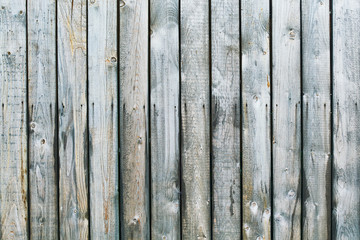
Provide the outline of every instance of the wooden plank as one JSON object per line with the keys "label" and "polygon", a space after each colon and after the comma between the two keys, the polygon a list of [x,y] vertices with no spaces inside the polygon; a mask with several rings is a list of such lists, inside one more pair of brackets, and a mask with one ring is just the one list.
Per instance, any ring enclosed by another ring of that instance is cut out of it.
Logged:
{"label": "wooden plank", "polygon": [[182,187],[182,237],[185,239],[211,239],[211,216],[210,155],[210,84],[209,39],[209,2],[205,0],[194,1],[190,0],[181,0],[180,16],[181,68],[181,135]]}
{"label": "wooden plank", "polygon": [[151,235],[152,239],[181,239],[180,214],[180,182],[179,159],[180,155],[179,150],[179,0],[150,0],[150,8],[151,60],[151,159]]}
{"label": "wooden plank", "polygon": [[228,0],[211,0],[211,46],[212,64],[211,68],[212,74],[212,114],[213,118],[212,122],[213,190],[213,239],[241,239],[241,190],[240,159],[240,48],[240,1]]}
{"label": "wooden plank", "polygon": [[273,68],[272,100],[273,122],[273,188],[274,239],[301,239],[301,127],[301,72],[300,7],[300,0],[292,1],[283,0],[272,2],[272,40],[273,58],[272,62]]}
{"label": "wooden plank", "polygon": [[360,1],[353,1],[346,0],[342,1],[333,1],[333,51],[334,55],[333,62],[333,97],[334,127],[333,125],[334,149],[333,182],[333,225],[332,236],[336,239],[360,239],[360,176],[360,126],[359,122],[360,114],[359,103],[360,95],[359,97],[360,87],[359,83],[360,75],[360,51],[359,47],[360,43],[360,34],[358,30],[360,23]]}
{"label": "wooden plank", "polygon": [[304,174],[302,183],[303,197],[303,239],[329,239],[331,235],[331,127],[330,64],[330,32],[329,23],[330,19],[329,8],[329,0],[325,0],[319,3],[311,0],[302,0],[302,39],[303,103],[303,164]]}
{"label": "wooden plank", "polygon": [[57,151],[57,141],[55,112],[56,112],[56,15],[56,6],[54,0],[45,2],[39,0],[35,1],[28,1],[28,25],[27,29],[28,37],[28,98],[30,130],[29,135],[29,159],[30,163],[29,167],[30,181],[30,228],[30,239],[58,239],[58,200],[57,164],[56,159]]}
{"label": "wooden plank", "polygon": [[148,1],[137,0],[119,1],[120,7],[120,137],[121,193],[121,235],[122,239],[150,239],[149,189],[148,148],[148,49]]}
{"label": "wooden plank", "polygon": [[57,2],[57,12],[58,62],[58,93],[59,115],[59,151],[60,171],[59,175],[60,179],[59,187],[60,229],[60,239],[88,239],[89,232],[88,205],[88,172],[87,151],[88,147],[87,136],[87,64],[86,53],[87,49],[86,34],[86,0],[61,0]]}
{"label": "wooden plank", "polygon": [[243,219],[242,226],[244,239],[271,239],[271,221],[270,217],[272,209],[270,196],[271,190],[270,182],[271,174],[271,149],[270,84],[270,15],[269,17],[270,7],[268,1],[255,0],[244,0],[241,6],[241,31],[242,63],[242,148],[243,163],[242,176],[243,187],[242,191],[243,207]]}
{"label": "wooden plank", "polygon": [[0,180],[0,239],[28,239],[27,222],[28,217],[27,202],[28,185],[27,176],[27,132],[26,119],[27,119],[26,84],[26,4],[25,0],[2,0],[0,6],[0,104],[1,108],[0,117]]}
{"label": "wooden plank", "polygon": [[119,239],[119,222],[118,161],[118,89],[117,32],[117,0],[99,1],[91,1],[88,1],[88,42],[89,94],[88,98],[89,102],[89,156],[90,164],[89,168],[90,174],[90,234],[92,239]]}

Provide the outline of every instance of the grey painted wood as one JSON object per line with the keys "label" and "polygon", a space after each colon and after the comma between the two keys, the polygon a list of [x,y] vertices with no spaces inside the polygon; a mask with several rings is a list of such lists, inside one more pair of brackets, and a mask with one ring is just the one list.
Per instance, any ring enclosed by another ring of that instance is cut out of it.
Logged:
{"label": "grey painted wood", "polygon": [[28,21],[27,31],[28,43],[28,92],[29,122],[30,126],[29,137],[29,150],[30,198],[30,239],[58,239],[58,198],[57,165],[56,158],[57,152],[56,115],[56,21],[56,4],[54,0],[45,2],[38,0],[28,1],[27,7]]}
{"label": "grey painted wood", "polygon": [[121,237],[124,239],[150,239],[149,189],[148,138],[148,75],[148,1],[136,0],[130,0],[128,1],[120,1],[120,76],[120,142],[121,196]]}
{"label": "grey painted wood", "polygon": [[86,14],[86,0],[61,0],[57,2],[57,12],[58,80],[59,132],[59,163],[60,167],[59,171],[59,181],[60,239],[88,239],[89,231],[88,192],[88,161],[87,150],[88,146],[87,139],[87,64],[86,53],[87,49],[86,34],[86,27],[87,23]]}
{"label": "grey painted wood", "polygon": [[182,180],[182,235],[184,239],[211,239],[211,220],[210,157],[210,93],[209,42],[209,2],[204,0],[195,1],[189,0],[181,0],[180,16],[181,68],[181,142]]}
{"label": "grey painted wood", "polygon": [[360,51],[359,47],[360,43],[360,35],[358,30],[360,23],[360,2],[356,1],[345,0],[343,1],[333,1],[333,55],[334,53],[333,66],[334,75],[333,84],[333,112],[334,124],[333,128],[334,146],[333,187],[333,239],[360,239],[360,164],[360,152],[359,148],[360,140],[360,126],[359,121],[360,115],[359,104],[360,106],[359,97],[360,87],[359,83],[360,73]]}
{"label": "grey painted wood", "polygon": [[88,1],[88,48],[89,88],[88,92],[89,108],[89,144],[90,200],[90,233],[91,239],[119,239],[119,197],[118,182],[119,178],[118,171],[118,95],[117,88],[118,90],[117,31],[117,0],[99,1],[91,1]]}
{"label": "grey painted wood", "polygon": [[293,1],[281,0],[272,2],[272,41],[273,57],[272,61],[273,69],[272,100],[273,122],[273,185],[274,187],[273,204],[274,223],[273,228],[275,239],[301,239],[301,178],[300,174],[301,168],[301,77],[300,8],[300,0]]}
{"label": "grey painted wood", "polygon": [[243,234],[243,239],[256,239],[258,238],[271,239],[271,214],[272,209],[270,196],[271,190],[270,182],[271,172],[271,131],[270,127],[271,123],[270,110],[270,83],[270,19],[269,15],[270,7],[268,1],[252,0],[246,0],[241,3],[241,31],[242,63],[242,151],[243,160],[242,179],[243,220],[242,224]]}
{"label": "grey painted wood", "polygon": [[303,166],[304,172],[302,184],[303,182],[303,217],[302,221],[303,227],[302,239],[330,239],[331,235],[331,129],[331,105],[330,86],[331,82],[330,77],[330,24],[329,1],[316,2],[309,0],[302,0],[302,59],[303,110],[302,114],[303,122]]}
{"label": "grey painted wood", "polygon": [[27,190],[28,186],[27,175],[27,131],[26,120],[27,118],[26,85],[26,5],[25,0],[2,0],[0,4],[0,105],[1,109],[0,114],[0,219],[0,239],[28,239],[27,222],[28,217]]}
{"label": "grey painted wood", "polygon": [[212,147],[213,164],[212,166],[213,176],[213,239],[241,239],[241,195],[240,154],[240,61],[240,2],[236,0],[211,0],[211,47],[212,63],[211,67],[212,75]]}
{"label": "grey painted wood", "polygon": [[178,0],[151,0],[150,13],[151,18],[150,22],[151,70],[151,181],[151,233],[152,239],[180,239],[181,230],[180,225],[180,199],[179,142],[179,4]]}

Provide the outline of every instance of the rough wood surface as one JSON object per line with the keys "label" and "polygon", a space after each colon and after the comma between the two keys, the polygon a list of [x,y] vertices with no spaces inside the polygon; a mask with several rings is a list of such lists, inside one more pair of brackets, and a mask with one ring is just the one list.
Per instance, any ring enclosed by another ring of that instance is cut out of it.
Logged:
{"label": "rough wood surface", "polygon": [[151,190],[151,233],[152,239],[180,239],[181,230],[180,225],[180,199],[179,142],[179,0],[151,0],[150,11],[151,20],[150,24],[151,44],[151,123]]}
{"label": "rough wood surface", "polygon": [[122,239],[150,239],[150,234],[149,188],[148,149],[148,55],[148,1],[138,0],[121,1],[119,1],[120,7],[120,110],[120,142],[121,196],[121,235]]}
{"label": "rough wood surface", "polygon": [[56,114],[56,18],[56,5],[55,0],[43,2],[42,0],[28,1],[28,24],[27,28],[28,40],[28,92],[29,122],[30,126],[29,137],[29,148],[30,200],[30,229],[30,239],[43,239],[45,240],[58,239],[58,199],[57,164],[56,159],[57,153]]}
{"label": "rough wood surface", "polygon": [[345,1],[333,1],[333,51],[334,55],[333,66],[334,74],[333,97],[334,127],[333,125],[334,147],[333,184],[333,227],[332,231],[333,239],[360,239],[360,155],[360,126],[359,122],[360,116],[360,99],[359,95],[360,89],[359,81],[360,77],[360,35],[359,31],[360,21],[360,1],[343,0]]}
{"label": "rough wood surface", "polygon": [[97,1],[90,0],[88,3],[88,49],[89,87],[88,91],[89,109],[89,145],[90,201],[90,233],[91,239],[119,239],[119,220],[118,159],[118,96],[117,91],[118,87],[117,34],[117,0]]}
{"label": "rough wood surface", "polygon": [[25,0],[2,0],[0,4],[0,105],[1,109],[0,116],[0,221],[0,239],[28,239],[27,222],[28,217],[27,202],[27,191],[28,185],[27,178],[27,130],[26,121],[27,117],[26,102],[26,17],[26,5]]}
{"label": "rough wood surface", "polygon": [[241,36],[242,58],[242,145],[243,167],[242,171],[243,175],[242,180],[243,218],[242,227],[244,239],[254,239],[258,238],[271,239],[271,202],[270,195],[271,191],[270,187],[271,165],[271,137],[270,96],[270,31],[269,2],[257,0],[246,0],[241,3]]}
{"label": "rough wood surface", "polygon": [[302,50],[303,112],[303,174],[302,188],[303,194],[303,217],[302,221],[303,227],[302,239],[330,239],[331,235],[331,129],[331,121],[330,70],[330,25],[329,0],[318,2],[310,0],[302,0]]}
{"label": "rough wood surface", "polygon": [[182,0],[180,12],[181,20],[180,33],[181,51],[181,141],[182,181],[182,235],[184,239],[211,239],[211,217],[210,158],[210,98],[209,35],[209,2],[205,0],[194,1],[190,0]]}
{"label": "rough wood surface", "polygon": [[213,163],[212,167],[213,175],[213,239],[241,239],[241,195],[240,154],[240,61],[240,2],[236,0],[211,0],[211,14],[212,64],[211,68],[212,74],[212,148]]}
{"label": "rough wood surface", "polygon": [[59,140],[59,160],[60,170],[59,174],[60,180],[59,184],[60,234],[60,239],[88,239],[89,232],[88,191],[88,163],[87,148],[88,150],[87,135],[87,64],[86,53],[87,49],[86,38],[86,0],[58,0],[57,12],[58,74]]}
{"label": "rough wood surface", "polygon": [[300,0],[289,1],[287,0],[272,1],[272,26],[273,72],[272,94],[273,128],[273,185],[274,187],[273,204],[274,223],[273,228],[275,239],[301,239],[301,177],[300,173],[301,167],[301,76],[300,11]]}

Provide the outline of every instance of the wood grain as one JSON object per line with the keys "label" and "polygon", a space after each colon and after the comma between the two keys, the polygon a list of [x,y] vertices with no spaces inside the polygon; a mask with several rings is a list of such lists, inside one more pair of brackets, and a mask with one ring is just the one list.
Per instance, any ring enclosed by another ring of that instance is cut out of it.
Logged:
{"label": "wood grain", "polygon": [[1,109],[0,116],[0,221],[0,239],[28,239],[28,233],[27,227],[28,213],[27,192],[28,184],[27,167],[28,163],[27,154],[27,128],[26,121],[27,117],[26,86],[27,67],[26,64],[26,4],[25,0],[2,0],[0,6],[0,105]]}
{"label": "wood grain", "polygon": [[148,145],[148,33],[148,1],[137,0],[119,1],[120,7],[120,142],[121,196],[121,235],[122,239],[150,239],[149,182]]}
{"label": "wood grain", "polygon": [[151,74],[151,158],[151,235],[152,239],[181,239],[180,214],[180,202],[179,135],[179,24],[179,4],[178,0],[150,0],[150,18]]}
{"label": "wood grain", "polygon": [[182,180],[182,235],[184,239],[211,239],[211,217],[210,158],[210,97],[209,36],[209,2],[204,0],[195,1],[187,0],[182,0],[180,12],[181,20],[180,32],[181,52],[181,142]]}
{"label": "wood grain", "polygon": [[89,231],[88,190],[88,160],[87,151],[88,147],[87,126],[87,58],[86,26],[87,24],[86,13],[86,0],[61,0],[57,2],[57,11],[58,77],[59,133],[59,156],[60,169],[59,176],[60,180],[59,184],[60,234],[60,239],[88,239]]}
{"label": "wood grain", "polygon": [[30,238],[47,240],[54,239],[58,239],[58,195],[57,162],[56,158],[57,154],[56,111],[56,4],[54,0],[44,2],[40,0],[28,1],[27,9],[28,19],[27,33],[28,39],[28,99],[30,132],[29,133],[29,148],[30,200]]}
{"label": "wood grain", "polygon": [[302,239],[330,239],[331,235],[331,104],[330,87],[331,83],[330,76],[330,27],[329,0],[318,2],[306,0],[302,0],[302,43],[303,109],[302,115],[303,121],[303,164],[304,174],[302,183],[303,195],[303,217],[302,221],[303,227]]}
{"label": "wood grain", "polygon": [[273,1],[272,12],[272,41],[273,57],[272,61],[273,69],[272,101],[273,121],[273,185],[274,221],[273,230],[275,239],[301,239],[301,140],[301,71],[300,4],[299,0],[290,1],[284,0]]}
{"label": "wood grain", "polygon": [[213,176],[213,239],[241,239],[241,190],[240,159],[240,79],[240,2],[232,0],[212,0],[211,3],[211,48],[212,63],[211,67],[212,75],[212,147],[213,164],[212,166]]}
{"label": "wood grain", "polygon": [[271,123],[270,110],[270,86],[271,82],[270,75],[270,20],[269,13],[270,9],[269,2],[257,0],[246,0],[241,3],[241,38],[242,60],[242,153],[243,160],[242,179],[243,220],[242,224],[243,234],[243,239],[271,239],[271,195],[270,181],[271,173],[271,131],[270,127]]}
{"label": "wood grain", "polygon": [[118,182],[119,178],[118,167],[118,90],[117,31],[117,0],[97,1],[88,1],[88,2],[88,48],[89,88],[88,92],[89,110],[89,158],[90,164],[89,168],[90,174],[90,233],[91,239],[119,239],[119,189]]}
{"label": "wood grain", "polygon": [[360,127],[359,120],[360,116],[359,101],[360,84],[359,86],[360,70],[360,34],[358,30],[360,23],[360,2],[345,0],[343,1],[333,1],[333,52],[334,56],[333,63],[333,110],[334,124],[333,128],[334,146],[333,187],[333,226],[332,233],[333,239],[360,239],[360,191],[360,151],[359,147],[360,141]]}

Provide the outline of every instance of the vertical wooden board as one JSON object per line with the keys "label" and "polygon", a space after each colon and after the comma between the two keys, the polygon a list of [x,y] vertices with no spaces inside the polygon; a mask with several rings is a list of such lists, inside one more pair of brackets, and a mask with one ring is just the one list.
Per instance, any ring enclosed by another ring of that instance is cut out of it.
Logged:
{"label": "vertical wooden board", "polygon": [[120,3],[120,140],[121,192],[121,237],[124,239],[150,239],[150,234],[149,191],[148,158],[148,83],[148,1],[138,0],[130,0],[125,2],[121,0]]}
{"label": "vertical wooden board", "polygon": [[0,117],[0,227],[0,239],[28,239],[27,222],[28,215],[27,210],[27,190],[28,186],[27,177],[27,130],[26,121],[27,119],[26,84],[26,5],[25,0],[2,0],[0,4],[0,101],[1,108]]}
{"label": "vertical wooden board", "polygon": [[360,34],[358,30],[360,23],[360,2],[345,0],[343,1],[333,1],[333,52],[334,56],[333,61],[333,97],[334,127],[333,125],[334,149],[333,182],[333,224],[332,235],[334,239],[360,239],[360,155],[359,144],[360,146],[360,126],[359,122],[360,116],[359,101],[360,83],[359,85],[360,71]]}
{"label": "vertical wooden board", "polygon": [[86,53],[87,49],[86,34],[86,0],[59,0],[57,3],[57,18],[58,72],[59,137],[59,158],[60,170],[59,174],[60,180],[59,184],[60,234],[60,239],[88,239],[89,232],[88,191],[88,166],[87,151],[88,147],[87,138],[87,64]]}
{"label": "vertical wooden board", "polygon": [[184,239],[211,239],[211,218],[210,157],[210,89],[209,32],[209,2],[204,0],[195,1],[189,0],[181,0],[180,16],[181,68],[181,148],[182,174],[182,235]]}
{"label": "vertical wooden board", "polygon": [[212,83],[212,148],[213,164],[212,168],[213,174],[213,239],[241,239],[241,200],[240,152],[240,48],[240,1],[236,0],[211,0],[211,27]]}
{"label": "vertical wooden board", "polygon": [[241,4],[241,40],[242,62],[242,149],[243,162],[242,177],[243,223],[242,221],[243,235],[243,239],[257,239],[255,238],[267,239],[271,238],[271,190],[270,180],[271,176],[271,138],[270,95],[270,15],[269,17],[270,7],[268,1],[252,0],[244,0]]}
{"label": "vertical wooden board", "polygon": [[179,140],[179,4],[178,0],[151,0],[150,11],[150,31],[151,37],[150,41],[151,51],[151,135],[152,142],[151,147],[151,232],[152,239],[180,239],[181,230],[180,225],[180,197]]}
{"label": "vertical wooden board", "polygon": [[283,0],[272,2],[272,41],[273,57],[272,61],[273,69],[272,100],[273,122],[273,183],[274,187],[273,191],[274,215],[274,239],[301,239],[301,127],[301,71],[300,14],[300,0],[293,1]]}
{"label": "vertical wooden board", "polygon": [[29,120],[30,124],[29,141],[29,157],[30,165],[29,169],[30,179],[30,227],[31,239],[58,239],[58,201],[57,194],[58,190],[56,157],[57,153],[57,138],[55,124],[57,120],[55,119],[56,103],[56,15],[56,4],[54,0],[45,2],[38,0],[28,1],[28,26],[27,30],[28,38],[28,72]]}
{"label": "vertical wooden board", "polygon": [[310,0],[302,0],[302,44],[303,108],[303,164],[304,174],[302,183],[303,195],[303,239],[330,239],[331,217],[331,122],[330,69],[330,53],[329,2],[328,0],[317,2]]}
{"label": "vertical wooden board", "polygon": [[89,156],[90,164],[89,168],[90,174],[90,231],[91,239],[119,239],[119,216],[118,167],[118,96],[117,91],[118,87],[117,38],[117,0],[97,1],[90,0],[88,3],[88,47],[89,89],[88,93],[89,105]]}

